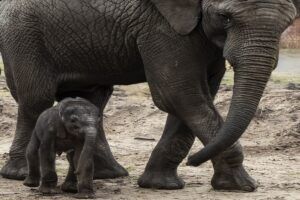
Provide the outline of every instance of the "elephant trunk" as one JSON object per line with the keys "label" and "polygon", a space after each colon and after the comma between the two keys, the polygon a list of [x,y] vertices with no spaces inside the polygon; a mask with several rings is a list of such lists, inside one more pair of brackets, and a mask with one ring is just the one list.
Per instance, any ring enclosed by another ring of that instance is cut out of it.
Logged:
{"label": "elephant trunk", "polygon": [[[266,85],[270,77],[272,71],[277,63],[278,53],[278,48],[279,36],[277,37],[267,37],[261,38],[253,37],[241,40],[243,43],[238,51],[228,51],[230,55],[235,54],[232,59],[234,66],[235,75],[234,76],[234,84],[232,100],[228,114],[225,122],[217,134],[216,138],[207,145],[207,146],[197,153],[189,157],[187,165],[197,166],[206,161],[214,157],[234,144],[241,136],[248,126],[254,116]],[[239,49],[234,47],[233,47],[233,49]]]}
{"label": "elephant trunk", "polygon": [[92,136],[92,137],[96,135],[98,131],[97,126],[99,124],[93,123],[87,127],[84,128],[83,131],[87,136]]}
{"label": "elephant trunk", "polygon": [[82,132],[83,134],[84,139],[86,148],[95,148],[96,143],[96,139],[99,131],[96,124],[92,124],[94,125],[84,128]]}

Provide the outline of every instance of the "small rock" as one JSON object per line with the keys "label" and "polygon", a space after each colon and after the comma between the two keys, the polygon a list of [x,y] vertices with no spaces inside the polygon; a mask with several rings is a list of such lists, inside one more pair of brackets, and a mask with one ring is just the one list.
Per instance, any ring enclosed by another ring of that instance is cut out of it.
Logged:
{"label": "small rock", "polygon": [[275,147],[276,152],[277,151],[282,149],[279,147]]}
{"label": "small rock", "polygon": [[115,188],[117,189],[113,189],[114,194],[121,194],[121,189],[119,188]]}
{"label": "small rock", "polygon": [[291,90],[300,90],[300,88],[299,84],[292,83],[288,83],[287,87],[286,88],[286,89]]}
{"label": "small rock", "polygon": [[300,100],[300,93],[296,94],[293,95],[293,96],[296,100]]}

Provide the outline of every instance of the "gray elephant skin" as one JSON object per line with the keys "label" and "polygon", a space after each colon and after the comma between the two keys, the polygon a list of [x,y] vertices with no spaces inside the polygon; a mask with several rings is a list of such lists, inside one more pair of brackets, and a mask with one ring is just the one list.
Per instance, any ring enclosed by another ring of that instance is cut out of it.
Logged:
{"label": "gray elephant skin", "polygon": [[68,174],[64,182],[61,186],[62,191],[69,192],[77,192],[76,198],[94,198],[93,184],[94,168],[94,161],[93,157],[96,150],[96,142],[97,138],[104,138],[99,134],[103,134],[99,129],[100,120],[99,109],[93,104],[82,98],[66,98],[55,106],[46,110],[39,116],[32,134],[31,139],[27,147],[26,156],[28,167],[28,175],[24,181],[24,185],[31,187],[39,187],[39,191],[43,194],[49,195],[59,193],[56,188],[58,179],[55,168],[55,162],[56,154],[60,155],[66,151],[69,164]]}
{"label": "gray elephant skin", "polygon": [[[214,189],[254,191],[257,185],[244,169],[242,149],[238,141],[252,119],[271,73],[277,64],[280,35],[293,22],[300,4],[298,0],[133,0],[2,0],[0,4],[0,50],[3,58],[7,83],[13,97],[18,103],[18,113],[16,133],[9,153],[10,157],[0,172],[4,178],[23,179],[27,172],[25,157],[25,151],[37,118],[46,109],[52,106],[54,101],[59,101],[66,97],[81,97],[87,99],[98,107],[102,113],[115,85],[123,85],[148,82],[153,99],[157,107],[168,113],[165,129],[159,142],[153,151],[145,170],[138,182],[139,186],[147,188],[172,189],[183,188],[184,182],[177,174],[177,167],[187,155],[196,136],[206,147],[188,159],[188,165],[196,166],[211,159],[214,167],[214,174],[212,178],[212,185]],[[97,149],[95,153],[95,171],[94,178],[113,178],[127,175],[126,170],[114,159],[105,137],[96,141]],[[230,109],[225,122],[214,107],[213,101],[225,71],[225,58],[232,64],[235,73],[233,94]]]}

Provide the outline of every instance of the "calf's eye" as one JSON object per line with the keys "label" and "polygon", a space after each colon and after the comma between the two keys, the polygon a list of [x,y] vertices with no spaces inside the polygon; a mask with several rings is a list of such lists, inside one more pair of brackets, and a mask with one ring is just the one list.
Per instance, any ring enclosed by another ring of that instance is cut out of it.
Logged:
{"label": "calf's eye", "polygon": [[218,14],[221,19],[225,25],[226,24],[227,24],[231,22],[231,18],[228,14],[220,13]]}

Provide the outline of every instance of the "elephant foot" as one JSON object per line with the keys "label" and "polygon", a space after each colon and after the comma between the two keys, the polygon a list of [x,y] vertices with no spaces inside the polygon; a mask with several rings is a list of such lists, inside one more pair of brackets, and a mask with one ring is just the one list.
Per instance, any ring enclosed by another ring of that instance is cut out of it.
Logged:
{"label": "elephant foot", "polygon": [[249,176],[249,175],[244,168],[243,165],[239,165],[239,166],[225,170],[227,171],[223,170],[222,172],[215,172],[211,181],[212,187],[216,190],[221,190],[238,191],[251,192],[255,191],[258,186],[255,180]]}
{"label": "elephant foot", "polygon": [[55,187],[52,187],[40,186],[39,191],[40,192],[44,195],[50,196],[58,194],[62,194],[60,193],[62,192]]}
{"label": "elephant foot", "polygon": [[79,199],[94,199],[95,197],[95,196],[94,192],[90,191],[92,192],[81,192],[74,195],[74,198]]}
{"label": "elephant foot", "polygon": [[151,172],[153,173],[148,172],[144,172],[144,174],[140,177],[138,181],[138,185],[143,188],[147,188],[164,189],[171,190],[180,189],[184,188],[185,184],[185,182],[180,178],[178,176],[175,170],[171,172]]}
{"label": "elephant foot", "polygon": [[64,192],[73,193],[77,193],[78,189],[77,191],[77,182],[71,181],[65,181],[61,186],[61,190]]}
{"label": "elephant foot", "polygon": [[109,179],[121,177],[128,176],[128,173],[126,169],[119,164],[118,163],[113,165],[112,165],[106,168],[105,167],[101,167],[101,165],[96,165],[95,163],[94,179]]}
{"label": "elephant foot", "polygon": [[2,168],[0,173],[2,176],[4,178],[18,180],[23,180],[26,178],[27,174],[27,163],[25,158],[26,157],[22,158],[9,159],[6,163]]}
{"label": "elephant foot", "polygon": [[39,185],[39,181],[40,181],[39,177],[33,177],[27,176],[23,183],[25,186],[32,187],[38,187]]}

